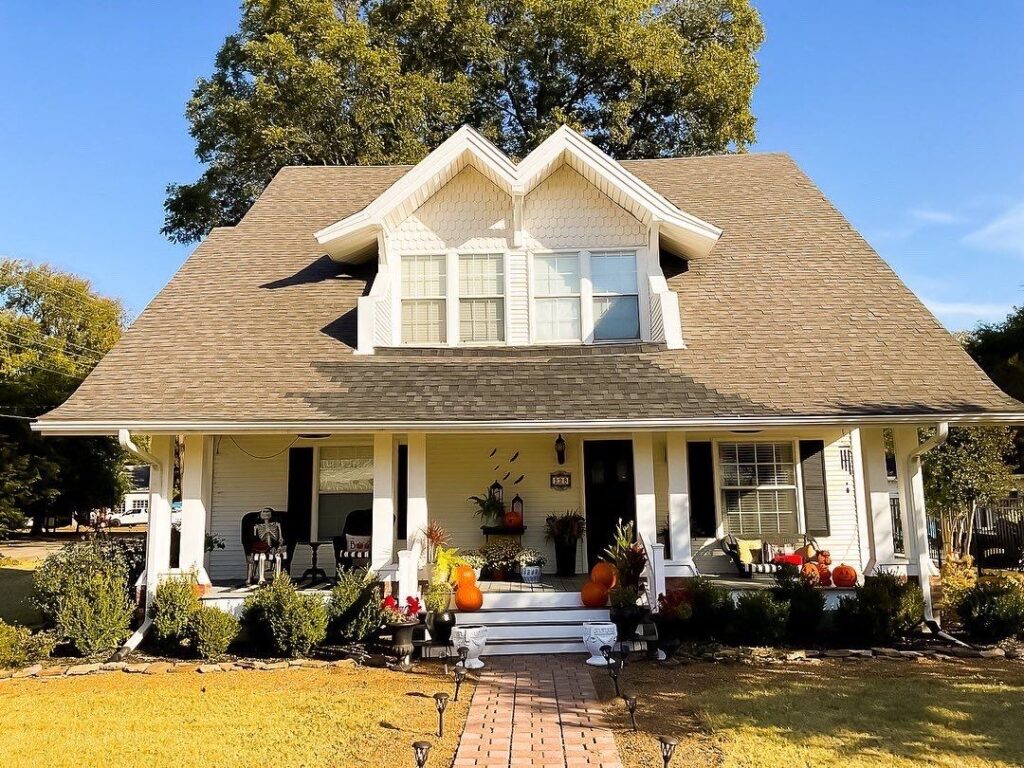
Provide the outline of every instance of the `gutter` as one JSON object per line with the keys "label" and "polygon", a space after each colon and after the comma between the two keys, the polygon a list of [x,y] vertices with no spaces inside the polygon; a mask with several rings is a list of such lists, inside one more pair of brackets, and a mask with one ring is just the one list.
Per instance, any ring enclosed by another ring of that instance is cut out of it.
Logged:
{"label": "gutter", "polygon": [[[934,614],[931,594],[930,575],[932,567],[927,537],[927,524],[923,499],[919,497],[912,483],[908,495],[912,509],[915,531],[919,578],[925,601],[925,622],[934,633],[939,634],[939,627]],[[907,459],[908,478],[912,478],[920,469],[921,460],[924,455],[947,441],[949,434],[949,422],[943,421],[936,424],[936,433],[910,453]],[[919,515],[922,519],[918,520]]]}
{"label": "gutter", "polygon": [[141,459],[142,463],[161,468],[161,462],[153,455],[138,446],[133,442],[129,430],[121,428],[117,433],[120,446],[137,458]]}

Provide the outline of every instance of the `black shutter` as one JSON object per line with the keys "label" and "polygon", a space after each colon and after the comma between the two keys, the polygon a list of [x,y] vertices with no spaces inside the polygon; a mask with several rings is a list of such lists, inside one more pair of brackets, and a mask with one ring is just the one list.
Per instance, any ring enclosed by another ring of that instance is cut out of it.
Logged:
{"label": "black shutter", "polygon": [[310,540],[311,526],[313,487],[313,448],[309,447],[290,448],[289,459],[287,504],[288,522],[288,533],[291,543]]}
{"label": "black shutter", "polygon": [[803,494],[807,533],[811,536],[829,536],[830,532],[824,459],[824,442],[820,440],[801,440],[799,444],[799,449],[803,489]]}
{"label": "black shutter", "polygon": [[397,526],[396,539],[407,539],[407,511],[408,489],[408,446],[403,444],[398,446],[397,457],[396,508]]}
{"label": "black shutter", "polygon": [[691,537],[715,537],[717,528],[715,506],[714,474],[712,448],[712,442],[690,442],[687,444],[691,524]]}

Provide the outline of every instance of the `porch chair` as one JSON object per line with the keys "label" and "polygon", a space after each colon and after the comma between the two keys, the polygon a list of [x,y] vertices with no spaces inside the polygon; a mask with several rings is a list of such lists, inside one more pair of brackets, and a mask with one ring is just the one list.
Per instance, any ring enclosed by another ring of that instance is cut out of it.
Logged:
{"label": "porch chair", "polygon": [[342,534],[332,537],[336,566],[337,571],[352,568],[369,568],[372,549],[372,509],[361,509],[351,511],[346,518]]}
{"label": "porch chair", "polygon": [[[801,564],[814,557],[820,548],[815,539],[807,535],[797,534],[788,535],[784,534],[762,534],[761,537],[741,540],[732,534],[728,534],[719,541],[721,548],[734,564],[740,576],[751,579],[756,574],[777,574],[784,563],[775,562],[776,551],[788,546],[792,546],[801,559]],[[753,542],[757,543],[753,549],[748,545]],[[744,556],[744,548],[749,554],[748,558]]]}
{"label": "porch chair", "polygon": [[[249,512],[243,515],[241,522],[241,540],[247,564],[246,584],[250,584],[257,580],[262,583],[265,578],[265,566],[273,566],[275,575],[283,571],[289,573],[295,544],[290,535],[287,512],[266,507],[262,510]],[[280,527],[283,541],[276,547],[269,546],[256,536],[256,527],[261,523],[261,515],[264,510],[270,511],[270,522],[277,523]]]}

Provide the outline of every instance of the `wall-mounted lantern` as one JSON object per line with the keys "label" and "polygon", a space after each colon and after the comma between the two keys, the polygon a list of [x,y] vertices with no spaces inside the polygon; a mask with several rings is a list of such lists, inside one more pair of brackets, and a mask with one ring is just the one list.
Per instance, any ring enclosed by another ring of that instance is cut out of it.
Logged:
{"label": "wall-mounted lantern", "polygon": [[497,480],[489,486],[488,493],[489,497],[501,504],[503,504],[503,487]]}
{"label": "wall-mounted lantern", "polygon": [[557,462],[560,466],[565,463],[566,449],[566,443],[560,433],[555,442],[555,447]]}

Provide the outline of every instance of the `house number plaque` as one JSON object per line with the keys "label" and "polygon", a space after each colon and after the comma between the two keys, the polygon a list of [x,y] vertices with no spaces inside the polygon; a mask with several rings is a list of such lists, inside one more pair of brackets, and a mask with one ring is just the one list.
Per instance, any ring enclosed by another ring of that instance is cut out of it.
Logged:
{"label": "house number plaque", "polygon": [[557,471],[550,474],[550,487],[553,489],[563,490],[571,488],[571,473],[564,471]]}

